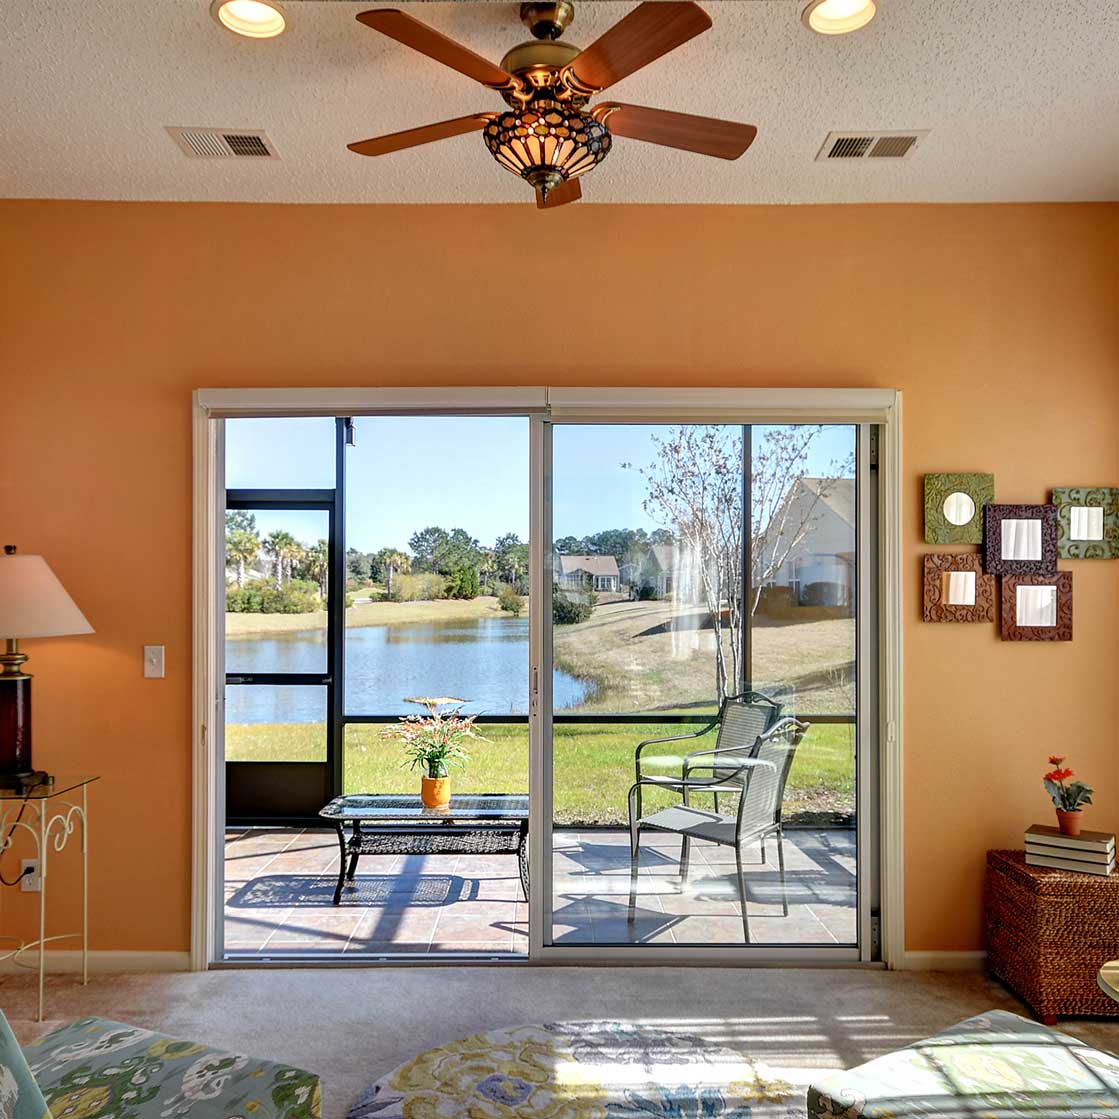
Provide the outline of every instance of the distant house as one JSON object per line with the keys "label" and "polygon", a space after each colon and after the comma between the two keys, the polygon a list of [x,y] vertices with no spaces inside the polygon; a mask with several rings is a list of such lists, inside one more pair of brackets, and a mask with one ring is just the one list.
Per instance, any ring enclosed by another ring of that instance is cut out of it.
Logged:
{"label": "distant house", "polygon": [[618,565],[614,556],[593,555],[557,555],[556,560],[556,583],[562,590],[579,591],[590,589],[597,592],[616,592],[620,590],[621,580]]}
{"label": "distant house", "polygon": [[802,477],[793,482],[760,541],[758,560],[763,571],[780,561],[766,579],[766,586],[775,589],[786,588],[790,606],[850,607],[854,600],[856,581],[855,558],[855,481],[850,478],[831,479]]}
{"label": "distant house", "polygon": [[648,597],[663,598],[673,592],[677,567],[677,549],[671,545],[647,545],[627,553],[621,565],[622,583],[630,588],[631,597]]}

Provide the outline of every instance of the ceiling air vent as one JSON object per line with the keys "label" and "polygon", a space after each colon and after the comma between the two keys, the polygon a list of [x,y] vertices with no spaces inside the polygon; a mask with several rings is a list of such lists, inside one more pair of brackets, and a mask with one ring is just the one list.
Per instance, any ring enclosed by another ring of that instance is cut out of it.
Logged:
{"label": "ceiling air vent", "polygon": [[169,126],[165,129],[185,154],[191,158],[218,159],[243,158],[280,158],[264,130],[174,127]]}
{"label": "ceiling air vent", "polygon": [[910,158],[930,130],[904,130],[902,131],[832,132],[828,134],[817,154],[815,161],[879,159],[899,160]]}

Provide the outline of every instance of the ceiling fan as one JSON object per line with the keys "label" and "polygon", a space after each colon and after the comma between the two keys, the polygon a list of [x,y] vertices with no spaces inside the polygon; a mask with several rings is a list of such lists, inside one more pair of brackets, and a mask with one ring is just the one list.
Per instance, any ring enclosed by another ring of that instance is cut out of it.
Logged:
{"label": "ceiling fan", "polygon": [[558,40],[575,16],[572,0],[521,3],[521,18],[535,38],[510,49],[498,66],[398,9],[378,9],[358,14],[358,21],[498,92],[510,107],[509,111],[478,113],[349,144],[348,149],[365,156],[377,156],[479,130],[497,163],[526,180],[535,189],[538,208],[553,208],[581,198],[580,176],[594,168],[610,151],[614,137],[623,137],[731,160],[740,157],[757,135],[752,125],[615,102],[603,102],[586,109],[591,98],[711,27],[711,19],[691,0],[645,0],[584,50]]}

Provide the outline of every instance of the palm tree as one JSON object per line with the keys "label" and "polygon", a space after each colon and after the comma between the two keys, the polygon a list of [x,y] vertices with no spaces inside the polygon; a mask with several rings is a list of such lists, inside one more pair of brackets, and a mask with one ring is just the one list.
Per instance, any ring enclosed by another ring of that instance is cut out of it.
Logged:
{"label": "palm tree", "polygon": [[478,568],[484,592],[489,594],[491,589],[490,584],[492,577],[496,574],[498,567],[496,555],[492,549],[482,549]]}
{"label": "palm tree", "polygon": [[255,561],[260,550],[260,541],[255,531],[249,531],[242,529],[234,529],[228,533],[226,541],[226,550],[227,562],[232,561],[236,566],[236,581],[238,589],[244,589],[247,567]]}
{"label": "palm tree", "polygon": [[283,557],[285,572],[285,581],[290,583],[296,575],[297,569],[300,569],[300,578],[304,575],[302,569],[305,565],[307,557],[307,549],[299,542],[293,539],[286,549]]}
{"label": "palm tree", "polygon": [[263,550],[270,560],[273,566],[274,585],[277,590],[282,590],[286,578],[290,578],[288,563],[293,551],[297,545],[293,536],[284,530],[274,530],[265,539],[263,543]]}
{"label": "palm tree", "polygon": [[327,540],[321,538],[316,544],[305,551],[304,558],[304,565],[309,575],[317,582],[323,602],[327,602],[328,588],[329,562],[329,549]]}
{"label": "palm tree", "polygon": [[395,573],[407,574],[411,569],[411,560],[409,556],[399,551],[389,551],[384,557],[384,561],[386,576],[386,598],[392,599],[392,581]]}

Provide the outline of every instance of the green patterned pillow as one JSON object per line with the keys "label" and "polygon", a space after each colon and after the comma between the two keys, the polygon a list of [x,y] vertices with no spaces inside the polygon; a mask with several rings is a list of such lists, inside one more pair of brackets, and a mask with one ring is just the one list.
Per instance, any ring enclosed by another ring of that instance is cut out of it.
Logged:
{"label": "green patterned pillow", "polygon": [[5,1119],[50,1119],[50,1114],[42,1094],[31,1072],[23,1053],[1,1010],[0,1013],[0,1118]]}
{"label": "green patterned pillow", "polygon": [[29,1044],[24,1052],[45,1098],[59,1119],[321,1119],[321,1091],[318,1076],[298,1069],[159,1034],[146,1029],[99,1018],[82,1018]]}

